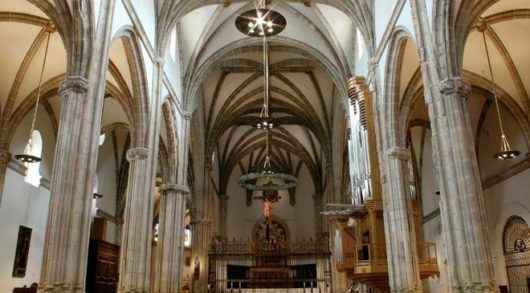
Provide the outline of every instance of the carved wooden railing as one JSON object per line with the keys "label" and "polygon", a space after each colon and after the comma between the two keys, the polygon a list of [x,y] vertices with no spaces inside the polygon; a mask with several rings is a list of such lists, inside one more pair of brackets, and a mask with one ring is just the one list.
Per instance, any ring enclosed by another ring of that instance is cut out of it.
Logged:
{"label": "carved wooden railing", "polygon": [[210,286],[212,291],[217,293],[222,292],[250,292],[254,293],[263,292],[271,292],[272,288],[274,288],[276,292],[287,292],[287,290],[294,293],[297,292],[303,293],[307,292],[320,293],[331,293],[331,280],[327,278],[325,279],[291,279],[287,280],[283,279],[270,280],[251,280],[253,281],[242,279],[229,279],[217,280]]}
{"label": "carved wooden railing", "polygon": [[296,241],[291,243],[269,244],[271,245],[263,244],[256,245],[258,244],[248,240],[240,240],[236,239],[230,240],[217,240],[213,241],[209,251],[209,255],[241,255],[264,254],[296,254],[300,255],[303,254],[307,255],[322,254],[330,255],[328,237],[316,240],[312,239],[307,239]]}

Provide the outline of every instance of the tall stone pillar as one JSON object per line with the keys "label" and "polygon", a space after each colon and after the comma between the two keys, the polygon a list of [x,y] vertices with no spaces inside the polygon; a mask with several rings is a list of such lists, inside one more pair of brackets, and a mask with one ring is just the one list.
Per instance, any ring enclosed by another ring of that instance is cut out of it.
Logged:
{"label": "tall stone pillar", "polygon": [[149,288],[149,266],[151,262],[151,253],[150,249],[152,240],[152,209],[154,196],[145,187],[150,185],[151,181],[149,177],[146,173],[153,159],[150,155],[149,149],[140,147],[132,148],[127,151],[127,159],[130,165],[123,224],[120,254],[120,278],[118,288],[118,292],[148,292]]}
{"label": "tall stone pillar", "polygon": [[118,286],[118,292],[122,293],[129,292],[139,293],[148,292],[151,288],[151,251],[153,236],[152,230],[156,171],[157,169],[159,140],[162,108],[161,97],[164,62],[162,58],[155,58],[152,76],[152,92],[149,98],[149,113],[140,113],[147,116],[144,127],[138,128],[142,131],[137,133],[138,145],[144,145],[148,147],[138,147],[128,150],[127,158],[130,163],[125,208],[123,216],[124,223],[122,227],[122,239],[120,253],[120,272]]}
{"label": "tall stone pillar", "polygon": [[383,161],[383,165],[386,170],[386,181],[383,185],[383,195],[385,234],[390,286],[392,292],[406,293],[413,292],[422,292],[422,287],[419,270],[417,246],[414,224],[409,216],[408,204],[407,167],[407,163],[410,158],[410,153],[407,149],[399,147],[392,147],[386,152],[387,159]]}
{"label": "tall stone pillar", "polygon": [[420,59],[426,99],[428,105],[431,124],[434,160],[437,171],[440,190],[440,204],[443,240],[446,245],[447,264],[450,292],[496,292],[492,262],[487,236],[487,225],[482,186],[475,152],[474,141],[466,100],[470,92],[470,88],[461,77],[461,65],[457,50],[453,47],[444,44],[458,40],[454,34],[456,30],[451,28],[460,22],[453,23],[447,19],[442,19],[435,24],[434,31],[429,20],[425,1],[409,0],[411,9]]}
{"label": "tall stone pillar", "polygon": [[490,250],[488,245],[486,211],[484,203],[484,198],[475,151],[471,125],[466,104],[466,99],[470,92],[470,87],[458,76],[441,81],[440,94],[435,96],[429,109],[430,113],[435,159],[438,169],[441,197],[440,204],[443,240],[446,244],[449,281],[452,292],[495,292],[493,268]]}
{"label": "tall stone pillar", "polygon": [[192,258],[192,265],[193,269],[192,280],[192,292],[197,293],[208,292],[208,257],[209,245],[211,237],[211,222],[207,219],[201,219],[192,222],[192,247],[193,251]]}
{"label": "tall stone pillar", "polygon": [[184,236],[184,219],[186,206],[186,196],[189,192],[188,187],[176,184],[163,184],[160,189],[161,193],[158,252],[156,264],[157,266],[157,273],[155,277],[154,292],[159,293],[179,293],[181,286],[181,275],[183,268]]}
{"label": "tall stone pillar", "polygon": [[2,205],[3,199],[5,180],[5,178],[7,170],[8,165],[11,159],[12,155],[7,149],[8,148],[3,148],[1,149],[0,150],[0,206]]}
{"label": "tall stone pillar", "polygon": [[91,204],[95,163],[98,151],[91,149],[91,144],[96,144],[85,130],[90,123],[100,124],[93,115],[88,115],[88,121],[84,120],[80,113],[90,112],[84,104],[87,99],[88,81],[81,77],[68,77],[63,83],[59,93],[62,98],[61,118],[57,141],[53,171],[51,179],[51,194],[40,288],[45,292],[84,292],[85,278],[92,204]]}
{"label": "tall stone pillar", "polygon": [[[94,178],[97,165],[98,144],[101,128],[101,118],[109,58],[109,51],[111,40],[112,19],[114,14],[114,0],[102,1],[98,22],[98,27],[93,40],[87,40],[87,36],[82,34],[81,27],[77,27],[76,44],[68,48],[72,57],[69,61],[69,66],[72,70],[62,83],[58,93],[61,98],[61,112],[54,159],[53,170],[50,182],[50,199],[39,292],[76,293],[85,292],[85,286]],[[77,5],[73,14],[80,18],[89,16],[84,14],[83,5]],[[92,56],[86,54],[91,52]]]}

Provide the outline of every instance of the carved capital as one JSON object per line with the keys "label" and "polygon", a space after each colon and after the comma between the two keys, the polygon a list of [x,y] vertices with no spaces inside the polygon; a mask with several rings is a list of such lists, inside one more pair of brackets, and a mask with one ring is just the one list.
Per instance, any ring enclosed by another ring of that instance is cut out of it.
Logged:
{"label": "carved capital", "polygon": [[137,160],[143,160],[147,159],[149,151],[149,149],[141,147],[136,147],[138,148],[132,148],[127,151],[127,155],[126,156],[128,161],[131,162]]}
{"label": "carved capital", "polygon": [[461,97],[466,98],[470,95],[471,89],[470,85],[465,82],[462,77],[452,77],[441,81],[440,88],[440,92],[444,95],[457,95]]}
{"label": "carved capital", "polygon": [[171,192],[184,195],[185,194],[189,194],[190,192],[189,188],[188,187],[184,185],[171,183],[166,183],[168,184],[162,184],[159,189],[162,193],[167,194],[170,192]]}
{"label": "carved capital", "polygon": [[65,78],[60,87],[58,93],[61,97],[66,98],[73,92],[74,93],[87,93],[88,91],[89,85],[88,81],[85,77],[79,76],[69,76]]}
{"label": "carved capital", "polygon": [[397,147],[392,147],[386,151],[387,156],[391,159],[396,159],[404,161],[408,161],[409,160],[411,156],[409,150],[405,148],[395,146]]}

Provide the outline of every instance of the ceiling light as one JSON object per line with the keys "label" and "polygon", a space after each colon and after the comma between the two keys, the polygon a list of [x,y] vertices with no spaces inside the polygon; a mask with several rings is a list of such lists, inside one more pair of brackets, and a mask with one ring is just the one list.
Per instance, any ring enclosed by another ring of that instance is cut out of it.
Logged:
{"label": "ceiling light", "polygon": [[[237,17],[235,23],[238,30],[245,35],[252,37],[261,37],[266,36],[268,37],[276,35],[282,32],[285,28],[287,24],[285,17],[278,12],[264,7],[256,9],[254,9],[243,13]],[[270,28],[274,28],[271,31]]]}
{"label": "ceiling light", "polygon": [[505,132],[501,114],[500,109],[497,93],[494,75],[493,72],[490,55],[485,33],[485,27],[482,31],[483,40],[487,59],[488,63],[488,67],[490,75],[490,81],[493,87],[493,92],[494,100],[497,112],[497,116],[499,124],[501,135],[501,147],[500,151],[494,155],[494,158],[501,160],[516,159],[520,154],[520,152],[512,149]]}
{"label": "ceiling light", "polygon": [[40,157],[34,155],[32,151],[33,151],[33,145],[32,138],[35,126],[41,94],[43,78],[46,66],[47,59],[48,55],[50,41],[52,32],[53,32],[51,28],[49,28],[46,43],[43,61],[40,74],[35,104],[35,108],[30,129],[28,142],[25,149],[23,154],[19,154],[15,155],[15,158],[23,163],[36,163],[42,160]]}
{"label": "ceiling light", "polygon": [[[271,131],[274,127],[269,111],[270,85],[269,54],[268,36],[279,33],[285,28],[286,22],[284,17],[280,14],[274,11],[267,9],[266,5],[262,5],[256,10],[247,11],[238,17],[236,21],[236,27],[243,33],[252,37],[256,36],[254,29],[246,30],[248,25],[249,19],[256,19],[258,30],[258,35],[263,37],[263,58],[264,92],[263,103],[260,114],[259,120],[256,125],[257,129],[265,130],[265,140],[266,150],[264,163],[261,172],[251,172],[240,177],[240,186],[251,191],[274,191],[291,189],[297,186],[297,178],[293,175],[272,171],[271,160],[271,137],[273,133]],[[262,200],[272,203],[271,199],[263,196]],[[276,32],[271,26],[278,25]],[[267,25],[269,27],[266,31],[263,25]],[[274,24],[273,20],[277,21]]]}

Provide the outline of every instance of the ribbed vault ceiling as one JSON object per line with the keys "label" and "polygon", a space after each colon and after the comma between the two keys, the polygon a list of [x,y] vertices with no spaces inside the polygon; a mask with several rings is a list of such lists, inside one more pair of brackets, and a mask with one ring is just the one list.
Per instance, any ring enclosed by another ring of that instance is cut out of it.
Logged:
{"label": "ribbed vault ceiling", "polygon": [[[3,45],[0,49],[0,103],[3,119],[3,127],[11,133],[15,131],[21,121],[33,108],[46,43],[47,31],[51,27],[51,22],[44,13],[29,1],[23,0],[1,0],[0,5],[0,41]],[[127,45],[120,39],[115,39],[111,47],[110,54],[111,58],[108,77],[107,97],[111,96],[115,99],[106,99],[105,104],[102,123],[103,127],[118,123],[127,123],[131,120],[132,98],[131,90],[132,84],[130,65],[127,52]],[[43,80],[43,94],[40,105],[47,114],[52,124],[57,132],[60,109],[60,99],[57,95],[57,88],[62,80],[66,69],[66,54],[62,39],[57,31],[53,31],[50,41],[49,53]]]}
{"label": "ribbed vault ceiling", "polygon": [[[333,102],[332,98],[336,93],[332,82],[320,68],[317,62],[302,52],[293,48],[273,43],[271,47],[270,69],[271,73],[271,105],[272,119],[277,127],[271,132],[272,150],[272,164],[277,170],[297,175],[304,166],[309,170],[317,191],[322,189],[324,183],[322,174],[325,162],[330,160],[330,142]],[[220,190],[225,189],[235,168],[239,168],[242,173],[259,169],[262,165],[265,158],[266,133],[255,128],[263,102],[264,86],[262,55],[262,48],[258,46],[250,46],[239,49],[228,55],[216,64],[215,68],[209,75],[203,86],[204,99],[203,108],[206,124],[209,153],[214,153],[223,172],[220,177]]]}

